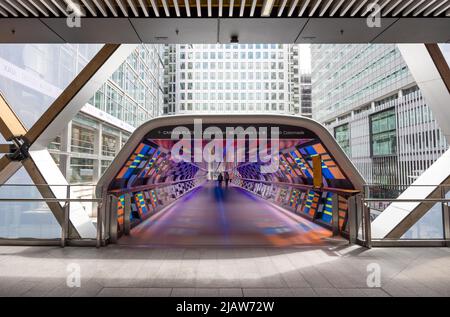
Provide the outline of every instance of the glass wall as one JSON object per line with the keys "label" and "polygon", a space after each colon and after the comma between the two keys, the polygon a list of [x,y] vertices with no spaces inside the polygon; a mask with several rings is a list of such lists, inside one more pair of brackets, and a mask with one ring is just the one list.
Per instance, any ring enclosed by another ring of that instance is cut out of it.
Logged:
{"label": "glass wall", "polygon": [[335,136],[336,140],[338,143],[342,148],[346,154],[350,156],[350,131],[348,123],[335,128]]}
{"label": "glass wall", "polygon": [[[0,49],[0,90],[20,119],[29,130],[32,126],[98,51],[103,45],[47,44],[1,44]],[[60,228],[48,206],[43,202],[18,202],[1,202],[0,207],[0,238],[60,238]],[[6,184],[0,187],[0,197],[7,198],[42,198],[37,188],[32,186],[33,182],[27,172],[22,168],[11,177]],[[55,151],[61,149],[64,143],[61,137],[57,137],[48,147]],[[54,155],[55,163],[61,167],[61,155]],[[80,143],[76,146],[83,147],[84,145]]]}
{"label": "glass wall", "polygon": [[380,156],[395,155],[397,142],[396,141],[396,118],[395,109],[390,109],[375,114],[370,117],[371,141],[371,150],[372,156]]}

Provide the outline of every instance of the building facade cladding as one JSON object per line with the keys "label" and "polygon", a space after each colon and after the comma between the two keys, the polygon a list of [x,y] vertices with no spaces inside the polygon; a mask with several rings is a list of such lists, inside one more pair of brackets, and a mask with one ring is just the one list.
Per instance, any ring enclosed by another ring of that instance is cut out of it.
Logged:
{"label": "building facade cladding", "polygon": [[[357,113],[338,122],[326,125],[335,135],[342,147],[347,151],[353,162],[365,177],[368,183],[391,184],[410,184],[442,154],[444,153],[448,146],[421,95],[418,90],[397,99],[386,101]],[[393,124],[385,123],[388,116],[393,116],[390,122],[394,122],[394,127],[379,133],[373,132],[379,116],[383,126],[388,126]],[[377,144],[377,136],[386,141]],[[347,132],[347,138],[341,135]],[[388,135],[392,131],[392,136]]]}
{"label": "building facade cladding", "polygon": [[[363,175],[368,183],[385,184],[410,184],[438,158],[446,151],[448,145],[421,93],[411,76],[400,54],[394,45],[312,45],[313,65],[313,107],[314,118],[326,125]],[[368,58],[373,58],[381,65],[376,65]],[[355,84],[355,78],[362,82]]]}
{"label": "building facade cladding", "polygon": [[176,96],[177,74],[176,70],[177,56],[177,45],[166,45],[164,52],[164,97],[163,114],[176,114]]}
{"label": "building facade cladding", "polygon": [[[293,105],[293,61],[299,58],[294,56],[292,46],[277,44],[241,44],[205,45],[167,45],[165,53],[165,76],[166,84],[164,114],[210,113],[271,113],[300,114],[300,106],[301,98],[297,97],[299,102]],[[297,90],[300,91],[300,76],[297,72]]]}
{"label": "building facade cladding", "polygon": [[322,45],[311,45],[312,73],[312,94],[314,119],[323,122],[329,122],[340,116],[350,113],[354,109],[361,107],[375,100],[380,99],[414,83],[413,79],[400,53],[394,44],[383,45],[369,44],[324,44]]}

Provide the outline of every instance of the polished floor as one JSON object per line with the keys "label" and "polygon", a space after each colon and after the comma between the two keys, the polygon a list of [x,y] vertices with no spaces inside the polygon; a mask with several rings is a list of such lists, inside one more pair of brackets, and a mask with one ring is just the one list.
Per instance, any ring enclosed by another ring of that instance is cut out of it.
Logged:
{"label": "polished floor", "polygon": [[[0,296],[238,296],[446,296],[450,296],[450,248],[376,248],[369,250],[356,246],[312,246],[275,248],[271,247],[199,247],[195,248],[137,247],[111,245],[105,248],[67,247],[48,247],[0,246]],[[379,278],[373,278],[374,267],[378,267]],[[79,284],[73,284],[76,273],[79,273]]]}
{"label": "polished floor", "polygon": [[234,186],[226,187],[219,187],[216,182],[208,182],[180,199],[161,214],[147,220],[132,230],[130,236],[120,238],[119,243],[123,245],[159,245],[182,246],[275,246],[316,245],[326,243],[331,243],[331,232],[316,224],[282,210],[245,190]]}

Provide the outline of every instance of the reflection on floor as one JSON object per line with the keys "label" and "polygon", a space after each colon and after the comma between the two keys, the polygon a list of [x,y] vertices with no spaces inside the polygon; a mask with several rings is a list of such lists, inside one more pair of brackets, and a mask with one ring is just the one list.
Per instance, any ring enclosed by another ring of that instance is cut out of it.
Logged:
{"label": "reflection on floor", "polygon": [[221,188],[211,181],[184,196],[155,220],[149,219],[132,230],[131,235],[120,239],[119,243],[125,245],[213,245],[217,246],[248,245],[281,246],[315,244],[323,243],[324,239],[331,236],[331,232],[319,226],[304,219],[294,219],[262,199],[238,187]]}

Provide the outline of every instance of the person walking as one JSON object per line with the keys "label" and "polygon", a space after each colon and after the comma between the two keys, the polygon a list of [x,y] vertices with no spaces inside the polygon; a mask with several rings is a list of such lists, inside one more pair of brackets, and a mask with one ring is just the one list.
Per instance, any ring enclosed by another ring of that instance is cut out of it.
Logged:
{"label": "person walking", "polygon": [[218,180],[218,184],[221,189],[222,186],[223,177],[222,173],[219,173],[217,180]]}
{"label": "person walking", "polygon": [[228,186],[230,179],[229,173],[226,171],[224,173],[225,187],[228,188]]}

